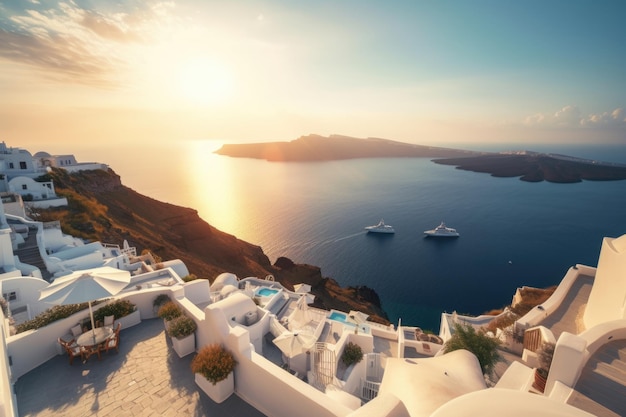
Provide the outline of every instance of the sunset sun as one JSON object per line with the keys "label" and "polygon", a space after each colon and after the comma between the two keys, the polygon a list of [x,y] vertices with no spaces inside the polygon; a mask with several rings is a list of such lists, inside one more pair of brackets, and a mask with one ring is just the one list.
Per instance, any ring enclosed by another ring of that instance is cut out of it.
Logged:
{"label": "sunset sun", "polygon": [[182,63],[176,75],[177,87],[178,94],[185,100],[197,105],[213,105],[222,104],[230,98],[233,92],[233,76],[227,67],[219,62],[204,58],[197,58]]}

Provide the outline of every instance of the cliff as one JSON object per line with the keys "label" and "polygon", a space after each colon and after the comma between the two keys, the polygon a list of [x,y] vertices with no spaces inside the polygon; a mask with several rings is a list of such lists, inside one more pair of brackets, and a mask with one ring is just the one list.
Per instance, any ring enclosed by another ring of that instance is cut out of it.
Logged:
{"label": "cliff", "polygon": [[120,177],[112,171],[92,170],[71,174],[55,168],[46,180],[53,180],[57,193],[68,198],[68,207],[38,211],[33,216],[42,221],[59,220],[65,233],[91,240],[113,243],[127,241],[140,252],[147,250],[163,259],[180,259],[185,262],[190,272],[198,277],[212,280],[222,272],[231,272],[240,277],[274,275],[276,280],[292,290],[294,284],[303,283],[311,285],[317,306],[326,309],[335,308],[347,311],[357,309],[369,314],[376,321],[387,323],[387,318],[374,291],[366,287],[342,288],[332,279],[323,277],[320,268],[304,264],[297,264],[286,258],[279,258],[273,266],[261,247],[248,243],[215,228],[200,218],[195,210],[158,201],[140,194],[122,184]]}
{"label": "cliff", "polygon": [[364,158],[401,157],[460,157],[480,154],[476,152],[411,144],[384,139],[374,138],[363,139],[337,135],[327,137],[311,134],[289,142],[250,143],[242,144],[226,144],[214,153],[234,157],[242,157],[268,160],[274,162],[307,162]]}

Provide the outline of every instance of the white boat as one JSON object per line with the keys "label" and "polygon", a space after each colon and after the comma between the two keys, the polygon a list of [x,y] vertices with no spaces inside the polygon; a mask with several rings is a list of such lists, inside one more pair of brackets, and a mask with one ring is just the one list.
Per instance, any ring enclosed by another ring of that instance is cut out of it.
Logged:
{"label": "white boat", "polygon": [[442,220],[441,224],[434,229],[425,231],[424,232],[427,236],[436,237],[460,237],[459,233],[453,228],[447,227]]}
{"label": "white boat", "polygon": [[394,228],[390,225],[385,224],[383,219],[381,219],[379,223],[377,225],[369,226],[365,227],[365,230],[372,233],[395,233],[395,232]]}

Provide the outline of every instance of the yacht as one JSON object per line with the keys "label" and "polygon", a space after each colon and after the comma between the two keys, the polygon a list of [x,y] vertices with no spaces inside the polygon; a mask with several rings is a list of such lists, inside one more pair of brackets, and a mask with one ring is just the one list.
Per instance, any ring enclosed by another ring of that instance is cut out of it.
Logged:
{"label": "yacht", "polygon": [[436,237],[458,237],[460,236],[456,229],[447,227],[442,220],[441,224],[432,230],[428,230],[424,232],[427,236]]}
{"label": "yacht", "polygon": [[379,223],[377,225],[369,226],[365,227],[365,230],[372,233],[395,233],[395,232],[394,228],[390,225],[385,224],[383,219],[381,219]]}

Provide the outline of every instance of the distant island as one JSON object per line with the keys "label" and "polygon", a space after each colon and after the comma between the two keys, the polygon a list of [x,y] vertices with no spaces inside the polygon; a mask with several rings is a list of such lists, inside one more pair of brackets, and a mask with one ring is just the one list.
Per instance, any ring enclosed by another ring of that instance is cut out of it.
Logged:
{"label": "distant island", "polygon": [[498,153],[472,151],[419,145],[378,138],[367,138],[363,139],[337,135],[323,136],[311,134],[289,142],[269,142],[263,143],[229,144],[224,145],[214,153],[227,156],[261,159],[273,162],[311,162],[366,158],[442,158],[432,160],[436,163],[455,166],[459,169],[490,174],[495,177],[520,177],[521,181],[536,182],[573,183],[585,180],[602,181],[626,179],[626,165],[614,164],[554,154],[545,154],[529,151],[504,152]]}
{"label": "distant island", "polygon": [[277,142],[234,144],[226,144],[214,153],[227,156],[261,159],[273,162],[309,162],[366,158],[397,158],[422,157],[431,158],[435,157],[450,158],[478,155],[483,153],[453,149],[418,145],[377,138],[369,138],[363,139],[337,135],[327,137],[311,134],[289,142]]}
{"label": "distant island", "polygon": [[482,155],[469,158],[453,158],[432,160],[437,164],[454,165],[459,169],[477,172],[489,173],[495,177],[520,177],[521,181],[536,182],[546,181],[556,183],[575,183],[584,180],[600,181],[619,180],[626,180],[626,165],[613,164],[553,154],[547,154],[525,151],[519,152],[507,152]]}

